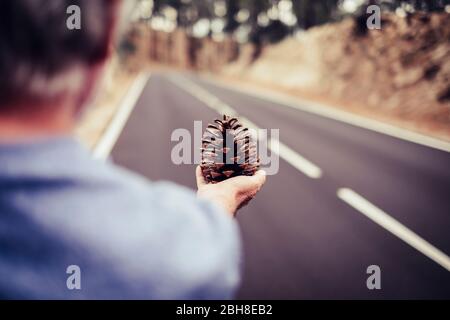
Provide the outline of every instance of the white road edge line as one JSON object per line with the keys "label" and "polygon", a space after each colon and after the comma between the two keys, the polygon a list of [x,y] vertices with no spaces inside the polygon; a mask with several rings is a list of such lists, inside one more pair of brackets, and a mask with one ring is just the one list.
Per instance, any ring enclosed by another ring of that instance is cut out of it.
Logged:
{"label": "white road edge line", "polygon": [[106,160],[120,135],[130,115],[151,75],[149,72],[143,72],[137,76],[133,83],[126,94],[123,98],[117,111],[101,138],[94,148],[92,153],[94,158],[102,160]]}
{"label": "white road edge line", "polygon": [[347,188],[342,188],[337,191],[337,196],[352,207],[357,210],[376,223],[402,240],[420,252],[440,265],[448,271],[450,271],[450,257],[425,240],[408,228],[380,209],[352,190]]}
{"label": "white road edge line", "polygon": [[206,76],[201,77],[206,81],[221,87],[236,91],[288,107],[338,121],[393,137],[446,152],[450,152],[450,142],[445,141],[422,134],[388,124],[372,119],[367,118],[328,106],[324,104],[295,97],[291,97],[286,94],[261,89],[253,87],[247,87],[243,88],[216,80]]}
{"label": "white road edge line", "polygon": [[[170,77],[170,79],[173,83],[204,103],[208,107],[216,111],[221,115],[226,114],[232,116],[238,116],[237,111],[201,87],[192,82],[186,78],[178,79],[174,77]],[[322,171],[320,168],[280,141],[278,143],[278,148],[272,146],[276,146],[277,141],[270,141],[268,148],[295,168],[303,173],[307,176],[313,179],[319,179],[322,175]],[[239,116],[242,123],[251,128],[258,129],[258,126],[245,117]]]}

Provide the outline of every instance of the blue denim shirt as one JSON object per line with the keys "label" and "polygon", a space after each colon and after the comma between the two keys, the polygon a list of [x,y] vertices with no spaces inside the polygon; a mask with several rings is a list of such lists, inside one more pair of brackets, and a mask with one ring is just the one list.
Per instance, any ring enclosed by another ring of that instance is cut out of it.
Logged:
{"label": "blue denim shirt", "polygon": [[[216,299],[231,298],[239,282],[240,241],[236,222],[210,203],[198,200],[192,191],[171,183],[162,182],[154,183],[110,164],[92,159],[88,151],[70,138],[54,138],[32,143],[0,144],[0,298],[45,299],[49,298],[64,299]],[[78,266],[80,272],[71,270],[68,266]]]}

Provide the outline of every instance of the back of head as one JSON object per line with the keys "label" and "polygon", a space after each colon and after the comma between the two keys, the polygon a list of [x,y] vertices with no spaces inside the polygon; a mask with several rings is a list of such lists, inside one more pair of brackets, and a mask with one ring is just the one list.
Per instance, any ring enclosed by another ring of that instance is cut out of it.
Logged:
{"label": "back of head", "polygon": [[[0,113],[4,111],[9,107],[20,104],[26,101],[44,101],[50,99],[55,99],[79,88],[83,79],[81,72],[103,61],[108,53],[116,11],[117,1],[113,0],[2,0],[0,4]],[[79,19],[80,26],[71,27],[71,19]]]}

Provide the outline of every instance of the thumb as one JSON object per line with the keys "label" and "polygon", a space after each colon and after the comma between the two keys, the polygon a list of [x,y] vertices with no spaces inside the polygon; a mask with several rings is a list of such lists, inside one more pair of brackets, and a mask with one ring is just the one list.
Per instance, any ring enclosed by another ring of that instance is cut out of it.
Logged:
{"label": "thumb", "polygon": [[265,171],[263,170],[259,170],[251,177],[254,181],[255,185],[258,185],[259,187],[258,189],[262,187],[266,180],[266,175],[267,175]]}
{"label": "thumb", "polygon": [[266,178],[266,172],[263,170],[259,170],[252,176],[240,176],[229,179],[221,183],[223,183],[232,185],[237,188],[242,192],[246,192],[253,191],[257,192],[262,186],[265,182]]}

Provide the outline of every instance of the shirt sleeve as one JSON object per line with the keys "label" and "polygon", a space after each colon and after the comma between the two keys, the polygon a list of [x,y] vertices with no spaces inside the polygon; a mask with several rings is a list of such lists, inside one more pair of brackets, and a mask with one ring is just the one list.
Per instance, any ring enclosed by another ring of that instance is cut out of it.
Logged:
{"label": "shirt sleeve", "polygon": [[[240,282],[241,266],[241,244],[237,222],[218,207],[207,201],[198,199],[192,190],[169,182],[152,183],[142,179],[140,183],[129,184],[98,195],[95,203],[101,207],[90,213],[84,212],[82,218],[79,214],[77,220],[72,222],[71,228],[76,232],[77,241],[83,241],[94,254],[100,255],[111,262],[107,265],[98,268],[110,268],[126,284],[120,297],[125,298],[164,299],[229,299],[233,297]],[[63,223],[67,223],[67,215]]]}
{"label": "shirt sleeve", "polygon": [[195,195],[191,190],[169,183],[157,183],[152,187],[155,207],[155,218],[159,225],[158,230],[160,249],[157,253],[161,266],[161,281],[159,293],[160,297],[171,297],[193,299],[227,299],[232,298],[239,283],[241,252],[239,233],[237,223],[226,213],[214,205],[206,201],[197,199]]}
{"label": "shirt sleeve", "polygon": [[[231,298],[239,284],[241,251],[237,222],[212,204],[198,199],[192,190],[170,183],[153,183],[142,177],[115,166],[94,161],[89,157],[64,150],[64,157],[59,153],[44,152],[39,162],[34,156],[21,159],[33,167],[19,166],[10,187],[4,190],[0,238],[0,296],[5,298],[74,299],[224,299]],[[80,284],[79,289],[69,286],[71,279]],[[74,274],[68,273],[71,265],[81,272]]]}
{"label": "shirt sleeve", "polygon": [[53,280],[61,292],[53,296],[66,298],[163,299],[227,299],[232,298],[240,282],[241,248],[238,226],[234,219],[209,202],[198,199],[192,190],[168,182],[154,183],[128,173],[103,180],[97,179],[79,185],[58,183],[58,187],[21,198],[17,201],[42,232],[51,234],[66,246],[67,250],[52,250],[46,247],[52,260],[59,263],[50,273],[65,276],[66,264],[80,265],[83,289],[78,292],[66,290],[66,284],[50,275],[43,275],[33,270],[34,277]]}

